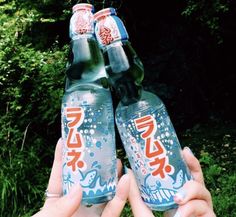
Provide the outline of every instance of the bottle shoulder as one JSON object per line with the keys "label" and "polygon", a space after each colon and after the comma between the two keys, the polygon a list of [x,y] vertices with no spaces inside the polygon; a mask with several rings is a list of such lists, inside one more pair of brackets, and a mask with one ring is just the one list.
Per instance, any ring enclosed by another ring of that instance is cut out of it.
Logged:
{"label": "bottle shoulder", "polygon": [[71,41],[71,46],[69,62],[67,68],[66,72],[67,76],[71,79],[79,80],[80,79],[84,79],[91,82],[103,77],[107,77],[107,74],[105,68],[104,61],[101,50],[100,49],[95,39],[96,38],[88,38],[84,37],[86,38],[81,38],[74,40]]}
{"label": "bottle shoulder", "polygon": [[75,105],[79,103],[80,104],[92,105],[99,104],[107,104],[105,105],[111,104],[112,100],[110,91],[108,91],[110,90],[102,87],[102,86],[94,84],[84,84],[80,85],[76,84],[77,85],[73,85],[65,91],[63,96],[62,98],[62,102],[65,103],[73,104]]}
{"label": "bottle shoulder", "polygon": [[149,91],[147,91],[143,90],[142,93],[141,100],[145,101],[149,101],[149,103],[162,104],[164,103],[162,101],[159,97],[159,96]]}
{"label": "bottle shoulder", "polygon": [[159,109],[165,106],[164,105],[164,104],[160,98],[156,95],[155,94],[148,91],[142,90],[142,92],[140,100],[136,102],[129,105],[123,105],[121,102],[118,104],[117,111],[125,111],[129,113],[133,113],[147,110],[151,108],[154,108]]}
{"label": "bottle shoulder", "polygon": [[79,83],[72,84],[65,90],[65,94],[67,94],[77,91],[90,91],[94,92],[94,91],[98,92],[99,91],[110,92],[109,89],[103,87],[102,85],[94,83],[81,83],[77,82]]}
{"label": "bottle shoulder", "polygon": [[136,66],[137,65],[142,71],[143,69],[143,65],[141,61],[137,55],[130,42],[128,41],[124,42],[118,41],[106,47],[104,51],[105,63],[105,65],[110,65],[112,73],[116,73],[125,72],[131,69],[134,65]]}

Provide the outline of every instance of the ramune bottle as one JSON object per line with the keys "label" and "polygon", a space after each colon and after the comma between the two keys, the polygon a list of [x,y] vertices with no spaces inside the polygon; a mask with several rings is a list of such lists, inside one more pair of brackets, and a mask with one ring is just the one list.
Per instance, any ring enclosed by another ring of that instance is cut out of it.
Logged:
{"label": "ramune bottle", "polygon": [[79,182],[83,189],[82,203],[85,205],[97,204],[109,201],[115,194],[117,180],[116,157],[113,108],[111,95],[109,89],[102,86],[107,77],[105,69],[103,56],[94,36],[93,6],[89,4],[82,4],[76,4],[73,8],[73,14],[70,21],[71,53],[71,57],[66,71],[67,75],[67,80],[66,89],[62,101],[61,115],[62,123],[62,136],[64,144],[63,151],[63,193],[67,194],[72,186]]}
{"label": "ramune bottle", "polygon": [[179,188],[181,188],[185,182],[191,179],[191,175],[184,161],[181,156],[181,147],[165,106],[159,97],[150,92],[144,91],[141,84],[144,73],[143,65],[129,42],[128,35],[122,21],[116,15],[114,8],[108,8],[98,12],[94,15],[96,24],[95,29],[96,36],[103,50],[107,69],[109,76],[109,80],[120,98],[120,102],[116,109],[115,118],[119,133],[131,166],[136,178],[143,200],[151,209],[162,211],[174,208],[177,206],[174,201],[173,197]]}

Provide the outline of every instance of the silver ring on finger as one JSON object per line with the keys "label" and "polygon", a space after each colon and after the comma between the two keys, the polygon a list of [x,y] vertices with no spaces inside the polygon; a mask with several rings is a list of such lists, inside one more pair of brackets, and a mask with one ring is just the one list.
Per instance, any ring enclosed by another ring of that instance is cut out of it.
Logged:
{"label": "silver ring on finger", "polygon": [[63,195],[56,193],[50,193],[47,189],[45,192],[45,194],[44,194],[46,199],[51,198],[59,198]]}

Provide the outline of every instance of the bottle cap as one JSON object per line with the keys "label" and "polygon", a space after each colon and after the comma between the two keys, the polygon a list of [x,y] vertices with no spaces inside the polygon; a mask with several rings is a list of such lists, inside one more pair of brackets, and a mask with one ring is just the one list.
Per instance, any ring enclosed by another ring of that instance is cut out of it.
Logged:
{"label": "bottle cap", "polygon": [[117,41],[127,41],[129,37],[125,27],[121,19],[117,16],[116,15],[116,10],[113,8],[106,8],[94,14],[95,26],[95,34],[99,43],[100,47],[104,48],[104,47],[113,43]]}
{"label": "bottle cap", "polygon": [[74,39],[79,36],[86,34],[93,34],[94,32],[94,24],[93,13],[94,9],[93,5],[84,3],[80,3],[73,6],[72,10],[73,12],[73,14],[70,21],[70,36],[73,40]]}
{"label": "bottle cap", "polygon": [[73,13],[77,11],[78,10],[89,10],[93,12],[94,12],[94,6],[90,4],[84,3],[80,3],[78,4],[77,4],[72,7],[72,11]]}
{"label": "bottle cap", "polygon": [[107,9],[103,9],[94,14],[94,18],[96,22],[97,21],[102,18],[106,16],[113,15],[117,15],[116,10],[113,8],[105,8]]}

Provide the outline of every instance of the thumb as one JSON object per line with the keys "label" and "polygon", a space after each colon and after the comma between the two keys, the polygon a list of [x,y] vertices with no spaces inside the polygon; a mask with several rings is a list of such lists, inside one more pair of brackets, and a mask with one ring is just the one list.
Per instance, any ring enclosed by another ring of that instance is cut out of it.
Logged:
{"label": "thumb", "polygon": [[48,207],[46,207],[43,209],[41,211],[40,217],[71,217],[79,207],[82,197],[82,189],[80,185],[78,184],[74,186],[73,186],[70,191],[67,195],[62,197],[54,203],[50,204],[52,205]]}
{"label": "thumb", "polygon": [[183,153],[183,156],[189,168],[194,180],[204,185],[204,179],[200,163],[196,157],[195,157],[190,149],[191,148],[185,147],[182,153]]}

